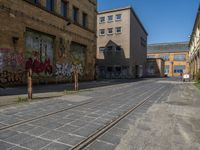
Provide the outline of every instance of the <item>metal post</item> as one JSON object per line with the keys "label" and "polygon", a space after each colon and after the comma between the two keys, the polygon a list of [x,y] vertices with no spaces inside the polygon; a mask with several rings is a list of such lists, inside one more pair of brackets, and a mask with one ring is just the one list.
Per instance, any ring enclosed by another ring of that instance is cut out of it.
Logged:
{"label": "metal post", "polygon": [[78,82],[78,73],[77,68],[75,68],[74,73],[74,85],[75,91],[78,91],[79,88],[78,85],[79,87]]}
{"label": "metal post", "polygon": [[27,73],[28,87],[28,99],[31,100],[32,98],[32,69],[29,69]]}

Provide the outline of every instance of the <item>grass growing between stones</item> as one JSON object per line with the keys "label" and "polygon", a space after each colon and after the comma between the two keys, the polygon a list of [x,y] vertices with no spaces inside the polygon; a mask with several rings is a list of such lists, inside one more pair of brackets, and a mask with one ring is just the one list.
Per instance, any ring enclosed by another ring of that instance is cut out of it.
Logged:
{"label": "grass growing between stones", "polygon": [[67,90],[65,90],[64,93],[65,95],[69,95],[74,94],[79,92],[80,91]]}
{"label": "grass growing between stones", "polygon": [[199,88],[200,89],[200,81],[194,84],[197,88]]}
{"label": "grass growing between stones", "polygon": [[19,103],[23,102],[27,102],[28,100],[28,98],[26,97],[22,97],[18,96],[17,99],[18,104]]}
{"label": "grass growing between stones", "polygon": [[76,91],[74,90],[64,90],[64,95],[68,95],[75,94],[83,92],[90,92],[94,90],[90,89],[83,89],[81,90]]}

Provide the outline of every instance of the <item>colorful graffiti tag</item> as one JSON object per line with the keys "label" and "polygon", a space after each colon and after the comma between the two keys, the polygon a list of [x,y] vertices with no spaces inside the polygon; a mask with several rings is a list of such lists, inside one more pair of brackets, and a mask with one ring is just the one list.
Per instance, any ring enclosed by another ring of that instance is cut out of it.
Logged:
{"label": "colorful graffiti tag", "polygon": [[53,66],[52,68],[53,58],[53,38],[47,35],[31,31],[27,31],[26,34],[26,50],[25,54],[26,62],[25,69],[27,70],[32,69],[32,70],[35,75],[48,76],[52,74]]}
{"label": "colorful graffiti tag", "polygon": [[16,50],[8,48],[0,48],[0,84],[6,85],[9,84],[14,84],[23,83],[23,79],[24,79],[25,72],[21,70],[24,70],[24,57],[22,53],[20,53]]}
{"label": "colorful graffiti tag", "polygon": [[75,71],[80,75],[84,74],[83,73],[83,68],[81,64],[75,65],[70,64],[66,63],[67,64],[63,63],[65,64],[56,64],[56,70],[55,75],[59,77],[67,77],[65,78],[71,77],[74,71]]}
{"label": "colorful graffiti tag", "polygon": [[22,53],[19,53],[15,50],[14,50],[7,48],[0,48],[0,66],[2,70],[4,66],[5,67],[8,67],[6,68],[11,67],[12,69],[16,69],[16,67],[22,67],[22,66],[24,63],[24,57]]}
{"label": "colorful graffiti tag", "polygon": [[47,59],[43,62],[37,59],[37,58],[33,60],[34,59],[30,58],[26,61],[26,65],[25,69],[27,70],[32,69],[33,73],[40,74],[40,73],[51,74],[52,72],[52,67],[50,63],[50,59]]}

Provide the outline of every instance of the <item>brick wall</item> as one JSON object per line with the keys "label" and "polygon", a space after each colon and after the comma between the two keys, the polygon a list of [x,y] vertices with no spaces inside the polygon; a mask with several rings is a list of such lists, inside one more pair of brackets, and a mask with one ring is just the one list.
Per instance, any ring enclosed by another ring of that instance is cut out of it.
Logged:
{"label": "brick wall", "polygon": [[[0,18],[1,22],[0,27],[0,80],[1,84],[15,85],[16,84],[22,84],[26,83],[26,77],[25,66],[27,61],[31,56],[32,60],[40,58],[43,64],[49,53],[53,55],[50,64],[52,71],[50,74],[46,73],[44,68],[39,74],[35,73],[34,78],[35,83],[44,82],[54,82],[70,80],[72,78],[65,72],[69,73],[73,65],[81,66],[81,80],[93,80],[95,72],[96,42],[96,1],[89,2],[91,1],[68,0],[68,14],[67,18],[63,18],[60,14],[60,0],[55,0],[54,12],[50,12],[46,10],[45,0],[41,0],[39,5],[34,5],[31,3],[24,0],[2,0],[0,3]],[[74,6],[79,8],[79,22],[75,24],[72,20],[72,10]],[[83,12],[87,14],[88,23],[87,28],[82,27],[82,14]],[[27,32],[32,32],[33,37],[27,39]],[[74,52],[72,54],[72,43],[77,45],[73,47]],[[33,50],[35,46],[38,53],[34,53]],[[79,55],[80,50],[83,54]],[[45,56],[36,56],[41,54]],[[26,45],[28,40],[29,46]],[[26,47],[30,48],[28,51]],[[37,41],[34,41],[34,37]]]}

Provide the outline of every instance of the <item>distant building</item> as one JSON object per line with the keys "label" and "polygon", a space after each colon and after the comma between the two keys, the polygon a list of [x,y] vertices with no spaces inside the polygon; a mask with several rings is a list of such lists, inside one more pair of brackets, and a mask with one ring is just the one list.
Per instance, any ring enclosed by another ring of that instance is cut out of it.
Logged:
{"label": "distant building", "polygon": [[165,62],[164,73],[169,76],[179,76],[183,74],[184,73],[188,73],[190,72],[189,65],[189,53],[188,42],[181,42],[177,43],[168,43],[152,44],[148,45],[147,52],[147,58],[162,58]]}
{"label": "distant building", "polygon": [[132,7],[126,7],[122,8],[104,11],[98,13],[97,22],[97,73],[99,78],[131,78],[140,77],[144,76],[145,71],[147,43],[147,35],[148,35],[146,31]]}
{"label": "distant building", "polygon": [[97,5],[96,0],[1,0],[0,3],[0,83],[9,85],[26,83],[26,74],[25,67],[31,67],[34,73],[34,83],[61,82],[71,80],[73,69],[76,66],[79,71],[81,80],[93,80],[95,75],[96,45],[96,29]]}
{"label": "distant building", "polygon": [[191,74],[194,79],[196,77],[194,76],[198,73],[196,72],[200,72],[200,5],[196,16],[196,17],[192,33],[191,38],[189,43],[190,53],[189,51],[190,62]]}
{"label": "distant building", "polygon": [[146,71],[147,69],[146,74],[146,76],[149,77],[164,77],[164,69],[165,65],[164,67],[165,61],[161,58],[148,58],[147,60]]}

